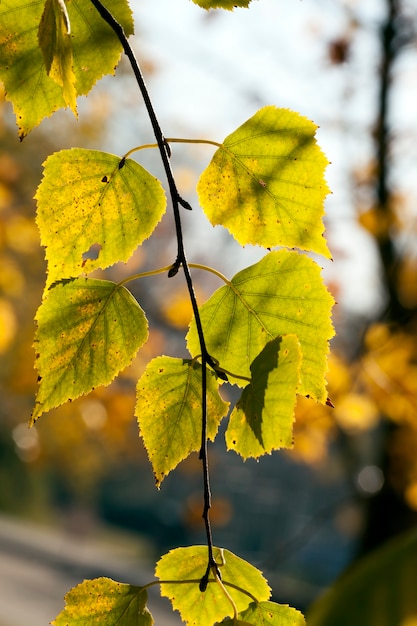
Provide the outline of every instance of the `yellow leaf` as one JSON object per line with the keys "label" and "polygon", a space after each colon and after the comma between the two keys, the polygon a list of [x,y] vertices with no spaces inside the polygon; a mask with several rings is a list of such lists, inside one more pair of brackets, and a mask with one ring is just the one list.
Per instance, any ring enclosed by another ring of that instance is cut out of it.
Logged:
{"label": "yellow leaf", "polygon": [[315,135],[316,127],[313,122],[293,111],[270,106],[263,108],[226,138],[201,176],[197,188],[201,205],[213,225],[220,224],[227,228],[241,245],[254,244],[268,248],[278,246],[294,247],[321,254],[329,258],[330,254],[323,233],[324,200],[329,190],[323,174],[328,162],[316,142]]}
{"label": "yellow leaf", "polygon": [[75,85],[76,79],[73,68],[73,59],[72,46],[70,34],[70,23],[64,0],[46,0],[44,9],[38,31],[38,40],[44,59],[45,66],[47,74],[58,84],[62,87],[62,92],[65,103],[76,115],[76,90]]}

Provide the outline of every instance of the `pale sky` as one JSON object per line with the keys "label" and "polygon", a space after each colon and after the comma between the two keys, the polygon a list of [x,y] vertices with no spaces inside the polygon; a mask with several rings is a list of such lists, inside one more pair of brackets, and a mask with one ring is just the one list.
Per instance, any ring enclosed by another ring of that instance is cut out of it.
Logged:
{"label": "pale sky", "polygon": [[[367,165],[372,154],[369,129],[374,119],[377,96],[375,80],[379,54],[377,32],[384,15],[384,3],[379,0],[254,0],[248,9],[204,11],[189,0],[142,0],[137,6],[135,47],[139,60],[143,54],[154,63],[156,70],[147,80],[153,102],[166,136],[208,138],[220,141],[263,106],[269,104],[294,109],[319,125],[318,141],[331,163],[327,171],[327,178],[333,193],[326,201],[329,242],[333,249],[334,263],[319,259],[328,280],[337,280],[343,287],[338,299],[352,311],[366,313],[379,303],[376,257],[373,253],[370,238],[356,224],[350,181],[352,164],[359,169]],[[357,30],[349,64],[332,66],[326,57],[328,43],[349,31],[349,14],[365,26]],[[180,160],[195,162],[201,170],[212,156],[207,147],[199,150],[175,146],[175,154]],[[236,245],[229,260],[233,273],[261,257],[264,251],[245,249],[243,256]],[[400,89],[395,93],[393,119],[400,125],[411,111]],[[211,251],[224,247],[224,235],[216,228],[208,231]],[[405,77],[415,76],[416,59],[405,55],[403,61],[406,66]],[[132,128],[123,132],[125,117],[120,115],[119,140],[131,140]],[[144,142],[152,138],[146,120],[140,119],[138,134],[149,133]],[[197,211],[192,215],[197,229],[206,219],[197,216]]]}

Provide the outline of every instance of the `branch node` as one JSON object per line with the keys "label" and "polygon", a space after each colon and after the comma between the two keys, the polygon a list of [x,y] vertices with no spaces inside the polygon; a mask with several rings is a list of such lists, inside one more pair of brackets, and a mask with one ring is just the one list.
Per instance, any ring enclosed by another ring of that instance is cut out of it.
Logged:
{"label": "branch node", "polygon": [[203,594],[206,590],[208,585],[210,570],[211,572],[211,568],[210,563],[207,568],[205,573],[201,579],[199,583],[199,589]]}
{"label": "branch node", "polygon": [[184,208],[191,211],[192,209],[191,205],[185,200],[180,196],[179,195],[177,199],[179,204]]}
{"label": "branch node", "polygon": [[178,272],[181,265],[181,263],[180,259],[177,258],[175,262],[173,263],[168,272],[168,278],[171,278],[177,275]]}

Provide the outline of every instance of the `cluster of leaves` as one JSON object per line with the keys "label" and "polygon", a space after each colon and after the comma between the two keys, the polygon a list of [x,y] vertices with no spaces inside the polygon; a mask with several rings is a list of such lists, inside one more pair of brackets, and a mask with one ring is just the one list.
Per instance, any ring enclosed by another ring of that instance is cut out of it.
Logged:
{"label": "cluster of leaves", "polygon": [[[295,609],[268,601],[271,591],[265,579],[258,570],[227,550],[214,549],[224,581],[211,579],[205,591],[199,590],[199,581],[207,560],[206,548],[201,545],[187,548],[178,548],[163,556],[157,564],[156,570],[157,584],[161,584],[161,594],[168,597],[185,622],[190,625],[207,624],[233,624],[238,625],[263,623],[272,626],[302,626],[306,623],[301,613]],[[79,623],[92,623],[96,621],[104,625],[119,624],[137,624],[141,626],[151,626],[153,620],[147,608],[147,588],[118,583],[105,578],[86,581],[69,592],[66,598],[67,606],[52,624],[56,626],[63,626],[75,620]],[[233,619],[226,617],[230,612],[231,601],[235,609]],[[98,600],[94,603],[90,602],[93,595]]]}
{"label": "cluster of leaves", "polygon": [[[151,361],[137,384],[136,414],[157,484],[204,441],[215,438],[220,423],[230,409],[218,391],[226,380],[242,388],[241,396],[230,415],[225,444],[245,459],[292,446],[292,430],[297,394],[325,403],[328,343],[333,334],[330,317],[333,300],[322,280],[318,264],[303,252],[330,256],[323,234],[323,201],[328,192],[323,173],[328,162],[315,142],[315,125],[297,113],[270,106],[260,110],[220,143],[200,140],[217,148],[197,187],[200,204],[211,224],[224,226],[241,245],[252,244],[268,249],[262,260],[228,279],[211,267],[196,266],[215,274],[225,283],[195,313],[187,334],[188,359],[161,356]],[[131,361],[148,338],[148,321],[143,309],[125,285],[144,276],[137,273],[118,283],[89,276],[92,272],[129,259],[138,246],[151,236],[168,206],[161,182],[130,157],[140,146],[120,157],[94,150],[70,149],[53,154],[44,162],[44,175],[37,191],[37,223],[46,252],[47,282],[38,312],[35,345],[39,386],[32,423],[44,412],[111,382]],[[36,2],[4,0],[0,8],[3,27],[1,76],[16,113],[21,139],[46,116],[66,105],[76,112],[76,96],[88,93],[95,82],[115,67],[123,47],[116,33],[101,17],[94,3],[86,0]],[[259,570],[223,549],[215,549],[211,558],[207,566],[207,547],[196,546],[174,550],[160,559],[156,572],[163,595],[167,595],[186,623],[211,626],[214,622],[241,624],[303,624],[303,617],[295,610],[269,602],[270,590]],[[67,606],[54,623],[152,624],[146,604],[146,590],[101,579],[80,585],[68,595]],[[127,36],[134,31],[128,2],[106,1],[106,5]],[[169,266],[145,274],[165,272],[174,279],[181,264],[186,272],[185,256]],[[206,8],[237,6],[229,2],[197,2]]]}

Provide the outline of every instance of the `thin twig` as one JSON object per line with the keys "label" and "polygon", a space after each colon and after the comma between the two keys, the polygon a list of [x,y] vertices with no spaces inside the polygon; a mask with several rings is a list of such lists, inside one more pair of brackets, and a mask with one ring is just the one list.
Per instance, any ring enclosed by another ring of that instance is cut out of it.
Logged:
{"label": "thin twig", "polygon": [[191,207],[179,194],[169,161],[171,150],[163,134],[153,107],[146,84],[138,63],[122,26],[99,0],[90,0],[101,16],[116,34],[131,65],[148,113],[167,179],[173,208],[177,242],[177,258],[167,275],[173,277],[182,266],[185,277],[197,329],[202,357],[202,434],[200,456],[203,467],[204,493],[204,508],[202,516],[204,520],[207,538],[208,552],[208,571],[213,567],[217,568],[213,555],[213,546],[209,513],[211,505],[211,496],[209,476],[207,448],[207,365],[214,366],[214,362],[206,348],[202,325],[190,272],[185,253],[179,205],[190,210]]}

